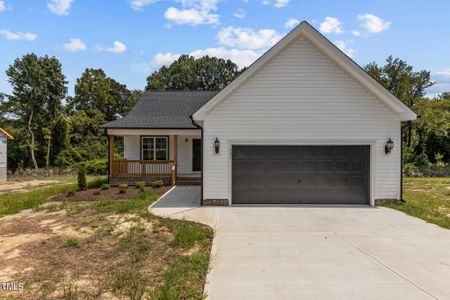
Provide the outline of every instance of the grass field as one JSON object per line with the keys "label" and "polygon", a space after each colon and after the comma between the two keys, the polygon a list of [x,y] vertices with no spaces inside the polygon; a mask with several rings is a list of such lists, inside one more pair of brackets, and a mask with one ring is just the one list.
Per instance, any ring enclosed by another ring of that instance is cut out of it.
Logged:
{"label": "grass field", "polygon": [[410,215],[417,217],[445,228],[450,229],[450,178],[404,178],[404,198],[405,202],[398,202],[387,205],[387,206],[404,212]]}

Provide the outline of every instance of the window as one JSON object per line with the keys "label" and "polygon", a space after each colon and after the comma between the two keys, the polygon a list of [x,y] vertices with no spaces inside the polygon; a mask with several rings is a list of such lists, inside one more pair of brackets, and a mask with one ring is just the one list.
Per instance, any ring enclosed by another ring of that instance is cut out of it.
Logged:
{"label": "window", "polygon": [[142,147],[141,152],[142,150],[141,156],[143,160],[168,160],[168,137],[142,137]]}

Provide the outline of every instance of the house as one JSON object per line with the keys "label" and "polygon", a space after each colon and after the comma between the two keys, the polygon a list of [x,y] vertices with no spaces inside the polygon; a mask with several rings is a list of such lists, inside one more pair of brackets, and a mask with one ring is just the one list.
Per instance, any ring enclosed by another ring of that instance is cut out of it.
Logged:
{"label": "house", "polygon": [[202,185],[202,205],[258,204],[352,204],[375,205],[377,201],[401,198],[401,122],[415,119],[416,114],[379,84],[360,67],[310,25],[304,21],[277,43],[228,86],[219,92],[147,92],[128,116],[104,125],[113,144],[113,136],[124,136],[124,160],[110,160],[110,179],[112,183],[139,178],[162,178],[175,184],[190,184],[197,177]]}
{"label": "house", "polygon": [[0,128],[0,184],[8,182],[7,181],[7,140],[9,139],[13,139],[13,136],[12,136],[7,132],[4,129]]}

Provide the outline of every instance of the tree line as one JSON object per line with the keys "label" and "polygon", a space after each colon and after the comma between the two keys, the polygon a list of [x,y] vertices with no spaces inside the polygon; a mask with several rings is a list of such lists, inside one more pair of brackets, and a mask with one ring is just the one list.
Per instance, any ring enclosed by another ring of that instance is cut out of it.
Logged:
{"label": "tree line", "polygon": [[[9,170],[49,168],[67,168],[90,160],[91,165],[99,164],[106,168],[107,146],[106,135],[99,125],[126,115],[132,108],[142,95],[142,91],[131,89],[106,75],[102,69],[86,69],[76,81],[73,96],[68,96],[67,82],[62,70],[61,64],[57,58],[47,56],[39,57],[32,53],[15,60],[6,71],[12,90],[10,95],[0,93],[0,126],[10,131],[16,138],[8,147]],[[388,57],[384,65],[373,63],[364,66],[365,70],[382,85],[419,115],[418,120],[405,123],[402,138],[406,171],[411,173],[428,172],[448,172],[450,160],[450,93],[444,93],[433,99],[426,98],[426,89],[433,85],[429,71],[422,70],[417,71],[405,61],[399,58]],[[223,88],[244,71],[231,61],[208,56],[197,59],[187,55],[183,55],[169,66],[164,66],[148,76],[146,90],[219,90]]]}
{"label": "tree line", "polygon": [[[143,91],[132,89],[107,76],[102,69],[87,68],[76,81],[73,96],[68,96],[67,80],[62,71],[62,65],[56,57],[42,56],[30,53],[14,61],[5,72],[12,89],[10,96],[0,92],[0,125],[15,136],[15,140],[8,145],[8,169],[14,171],[19,169],[66,168],[83,163],[105,171],[107,154],[107,140],[104,130],[99,127],[103,124],[124,116],[130,111],[142,95]],[[197,59],[191,56],[183,55],[168,67],[162,67],[148,76],[146,90],[220,90],[233,80],[241,71],[232,61],[211,57],[204,57]]]}

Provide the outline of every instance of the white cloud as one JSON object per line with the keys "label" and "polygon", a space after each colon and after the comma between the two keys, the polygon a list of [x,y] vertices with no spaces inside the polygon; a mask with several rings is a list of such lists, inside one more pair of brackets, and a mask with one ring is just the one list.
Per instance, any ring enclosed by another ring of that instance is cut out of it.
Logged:
{"label": "white cloud", "polygon": [[181,56],[178,54],[173,54],[169,52],[167,53],[157,53],[153,58],[150,63],[151,66],[157,68],[158,68],[164,65],[167,66],[168,66],[173,62],[179,58]]}
{"label": "white cloud", "polygon": [[164,15],[168,20],[173,22],[177,24],[188,24],[192,25],[207,24],[218,24],[220,16],[213,12],[219,10],[217,5],[219,0],[174,0],[181,4],[182,8],[170,7],[165,11]]}
{"label": "white cloud", "polygon": [[83,51],[87,49],[87,48],[84,42],[77,38],[71,38],[69,43],[63,44],[63,48],[68,51],[72,52]]}
{"label": "white cloud", "polygon": [[272,3],[274,7],[279,8],[285,7],[289,4],[290,0],[274,0],[276,1],[268,0],[263,0],[262,3],[264,5],[272,5]]}
{"label": "white cloud", "polygon": [[[228,49],[221,47],[216,48],[210,48],[195,50],[188,54],[196,58],[200,58],[205,56],[216,57],[224,59],[229,59],[238,65],[239,68],[247,67],[262,55],[262,51],[247,50],[233,49]],[[180,54],[174,54],[170,53],[159,53],[154,56],[150,63],[153,68],[158,68],[164,65],[169,66],[173,62],[180,57]],[[142,68],[142,66],[137,66],[137,65],[132,67],[137,68],[137,67]]]}
{"label": "white cloud", "polygon": [[450,68],[448,68],[441,71],[437,72],[436,73],[436,74],[444,77],[450,77]]}
{"label": "white cloud", "polygon": [[279,8],[284,7],[288,5],[290,0],[275,0],[274,7],[275,7]]}
{"label": "white cloud", "polygon": [[330,33],[339,34],[344,32],[342,27],[342,23],[336,18],[327,16],[324,21],[324,22],[321,23],[319,28],[322,33]]}
{"label": "white cloud", "polygon": [[341,40],[337,40],[333,42],[335,43],[334,44],[342,51],[348,56],[351,58],[353,58],[355,53],[357,52],[356,50],[349,48],[346,42]]}
{"label": "white cloud", "polygon": [[137,10],[141,10],[146,6],[150,5],[156,2],[158,2],[158,0],[131,0],[130,3],[132,9]]}
{"label": "white cloud", "polygon": [[248,66],[252,63],[259,57],[260,57],[262,53],[252,50],[227,49],[222,47],[217,48],[209,48],[201,50],[196,50],[191,52],[190,55],[195,56],[193,57],[199,58],[205,56],[212,56],[221,58],[225,59],[229,59],[238,65],[239,68],[242,68]]}
{"label": "white cloud", "polygon": [[178,9],[174,7],[169,7],[164,14],[164,15],[168,20],[173,22],[177,24],[189,24],[193,25],[206,24],[219,24],[219,15],[210,13],[206,11],[198,10],[193,8],[189,9]]}
{"label": "white cloud", "polygon": [[241,9],[237,9],[235,13],[233,15],[238,18],[244,18],[246,15],[245,10],[240,8]]}
{"label": "white cloud", "polygon": [[48,0],[47,3],[47,8],[53,13],[57,15],[68,15],[72,4],[73,0]]}
{"label": "white cloud", "polygon": [[384,20],[379,17],[372,14],[366,14],[362,15],[358,15],[358,19],[360,22],[362,27],[365,28],[368,33],[378,33],[389,29],[392,22],[389,22]]}
{"label": "white cloud", "polygon": [[32,41],[36,40],[38,36],[35,34],[27,32],[28,33],[16,32],[12,32],[8,30],[4,29],[1,29],[0,31],[0,35],[2,35],[8,40],[21,40]]}
{"label": "white cloud", "polygon": [[361,32],[358,30],[352,30],[352,35],[356,37],[357,36],[361,36]]}
{"label": "white cloud", "polygon": [[97,46],[96,49],[97,51],[102,52],[110,52],[115,54],[119,54],[125,52],[127,48],[125,44],[119,41],[114,41],[112,47],[108,47],[106,48],[102,46]]}
{"label": "white cloud", "polygon": [[289,29],[293,28],[299,24],[300,23],[299,20],[293,18],[289,18],[286,22],[285,24],[285,28]]}
{"label": "white cloud", "polygon": [[4,1],[2,0],[0,0],[0,12],[2,12],[6,10],[6,6]]}
{"label": "white cloud", "polygon": [[262,29],[256,32],[251,29],[247,28],[240,28],[229,26],[230,27],[223,28],[217,35],[220,44],[222,45],[244,49],[261,49],[270,47],[280,40],[282,36],[273,29]]}

